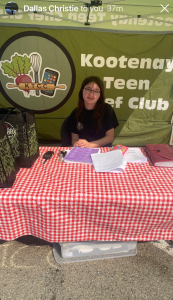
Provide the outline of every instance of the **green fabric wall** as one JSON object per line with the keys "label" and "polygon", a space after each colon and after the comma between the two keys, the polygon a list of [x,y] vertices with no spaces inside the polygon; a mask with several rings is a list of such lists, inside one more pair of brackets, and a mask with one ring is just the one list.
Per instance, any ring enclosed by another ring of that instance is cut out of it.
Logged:
{"label": "green fabric wall", "polygon": [[[36,110],[42,110],[41,113],[36,113],[36,121],[39,139],[54,140],[60,140],[60,129],[63,121],[77,105],[78,97],[78,92],[82,81],[85,77],[93,75],[100,76],[104,82],[105,86],[106,102],[110,103],[114,108],[119,121],[120,125],[115,131],[115,135],[114,144],[118,143],[128,145],[141,146],[147,143],[168,143],[171,131],[171,120],[173,109],[173,38],[172,32],[162,33],[146,32],[142,34],[129,32],[103,31],[78,28],[53,28],[29,27],[3,26],[2,23],[0,27],[1,33],[1,38],[0,42],[1,50],[1,62],[7,60],[16,52],[22,55],[26,52],[27,56],[32,51],[40,53],[43,59],[40,75],[46,66],[47,60],[52,69],[59,70],[60,66],[58,60],[51,61],[51,55],[49,47],[44,45],[39,39],[33,39],[32,46],[22,42],[22,38],[17,40],[9,46],[7,46],[9,40],[22,32],[24,38],[29,30],[31,38],[36,33],[41,34],[45,34],[51,37],[63,46],[69,54],[74,65],[76,79],[71,83],[73,75],[69,75],[68,69],[65,62],[62,62],[61,70],[60,83],[65,83],[67,87],[71,85],[72,92],[66,102],[56,109],[52,108],[52,112],[44,113],[44,103],[50,99],[42,97],[42,105],[39,98],[31,95],[27,103],[22,91],[14,89],[15,101],[11,92],[7,89],[6,84],[10,82],[13,83],[15,79],[4,76],[2,69],[0,71],[1,90],[0,99],[0,107],[5,107],[12,106],[13,102],[18,106]],[[63,100],[63,95],[59,101],[60,92],[57,91],[53,101],[58,103]]]}

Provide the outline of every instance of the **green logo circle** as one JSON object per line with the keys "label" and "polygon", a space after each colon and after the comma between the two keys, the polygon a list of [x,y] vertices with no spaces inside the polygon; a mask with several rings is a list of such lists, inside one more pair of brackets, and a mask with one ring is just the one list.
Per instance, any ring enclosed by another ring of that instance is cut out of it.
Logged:
{"label": "green logo circle", "polygon": [[51,112],[60,108],[70,97],[73,91],[75,85],[76,75],[74,64],[70,55],[66,48],[58,41],[49,35],[43,33],[32,31],[17,34],[10,38],[2,47],[0,53],[0,90],[5,98],[14,106],[21,108],[33,110],[38,114]]}

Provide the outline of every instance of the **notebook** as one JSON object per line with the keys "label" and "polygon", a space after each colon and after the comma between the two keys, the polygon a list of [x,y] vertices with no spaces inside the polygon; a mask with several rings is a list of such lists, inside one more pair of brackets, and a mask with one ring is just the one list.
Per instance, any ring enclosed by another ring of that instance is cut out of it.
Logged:
{"label": "notebook", "polygon": [[147,154],[151,160],[154,166],[163,167],[173,167],[173,149],[170,145],[166,144],[146,144],[145,147]]}
{"label": "notebook", "polygon": [[91,154],[95,154],[100,152],[100,149],[98,148],[87,148],[77,147],[73,147],[69,153],[65,156],[64,161],[64,162],[73,163],[80,163],[89,164],[93,164],[91,157]]}

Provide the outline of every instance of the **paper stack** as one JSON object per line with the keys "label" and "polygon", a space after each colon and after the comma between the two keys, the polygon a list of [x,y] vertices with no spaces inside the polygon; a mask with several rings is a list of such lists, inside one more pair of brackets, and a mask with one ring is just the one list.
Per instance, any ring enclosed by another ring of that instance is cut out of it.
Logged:
{"label": "paper stack", "polygon": [[142,152],[140,148],[135,147],[133,148],[127,148],[129,149],[125,152],[124,156],[126,160],[127,163],[145,163],[147,162],[147,158]]}
{"label": "paper stack", "polygon": [[122,172],[125,168],[126,164],[126,161],[121,151],[122,150],[116,150],[114,151],[110,151],[105,153],[91,154],[91,156],[96,173],[97,172],[111,172],[118,173]]}

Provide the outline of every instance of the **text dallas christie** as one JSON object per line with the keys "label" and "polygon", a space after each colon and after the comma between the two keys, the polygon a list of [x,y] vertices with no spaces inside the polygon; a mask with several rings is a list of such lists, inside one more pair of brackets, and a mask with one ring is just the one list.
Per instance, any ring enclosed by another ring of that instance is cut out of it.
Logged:
{"label": "text dallas christie", "polygon": [[55,5],[49,5],[48,9],[45,5],[44,7],[36,5],[32,6],[24,5],[24,11],[28,11],[32,12],[36,11],[41,12],[51,11],[50,12],[56,11],[65,12],[71,12],[75,11],[76,12],[78,11],[78,7],[74,6],[75,5],[65,6],[63,5],[59,7]]}

